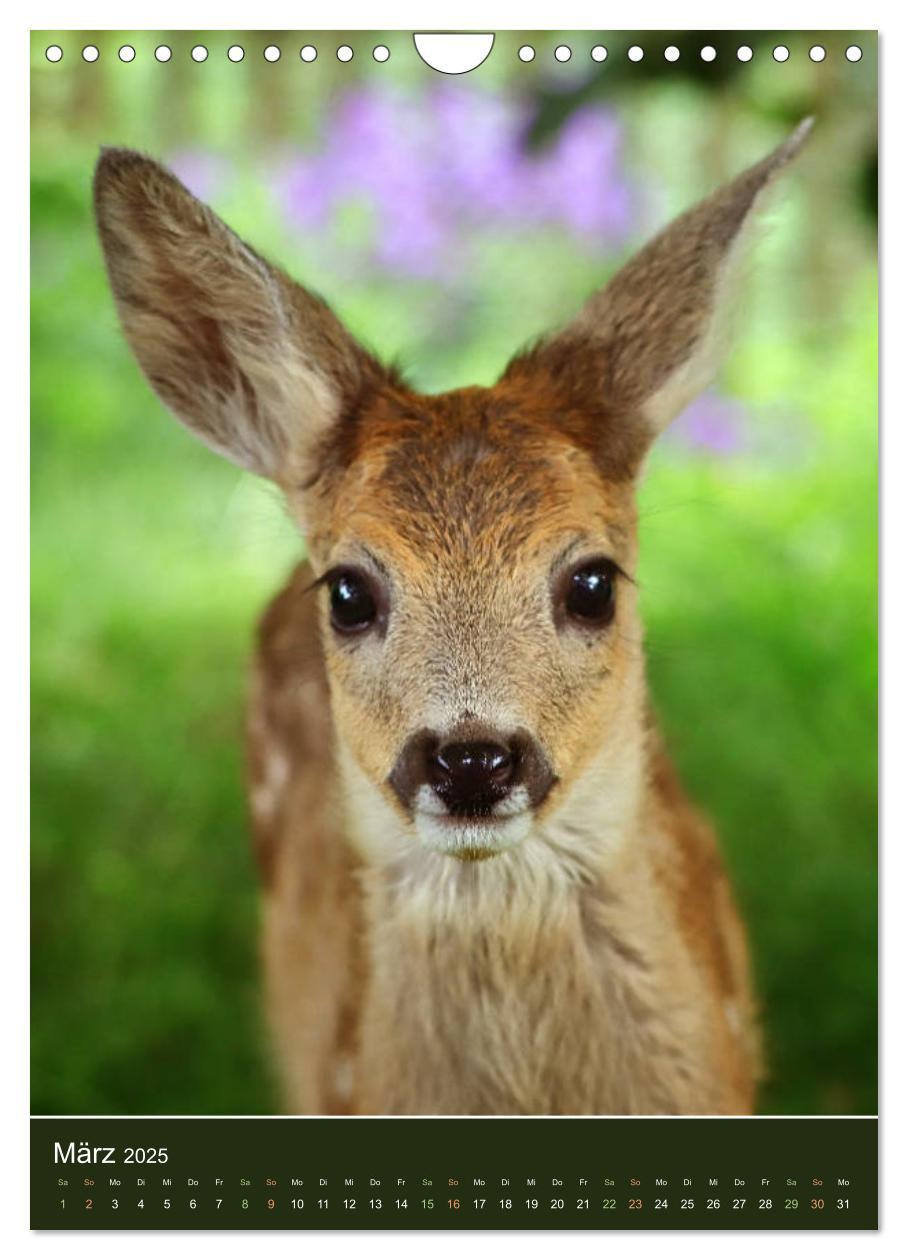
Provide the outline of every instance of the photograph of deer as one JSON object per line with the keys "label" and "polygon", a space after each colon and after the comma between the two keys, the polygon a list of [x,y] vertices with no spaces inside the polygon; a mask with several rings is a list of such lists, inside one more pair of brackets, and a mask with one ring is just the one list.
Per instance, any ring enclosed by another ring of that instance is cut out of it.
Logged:
{"label": "photograph of deer", "polygon": [[494,386],[422,396],[354,340],[325,303],[259,256],[159,164],[129,149],[104,150],[95,177],[97,223],[122,326],[138,362],[165,405],[211,449],[281,487],[309,553],[262,621],[248,720],[251,807],[263,887],[267,1002],[288,1110],[305,1114],[738,1114],[751,1112],[761,1065],[745,933],[712,831],[685,797],[649,711],[634,574],[637,562],[635,491],[650,443],[712,379],[727,343],[737,260],[766,190],[806,139],[808,120],[777,150],[679,218],[630,260],[566,327],[516,355]]}

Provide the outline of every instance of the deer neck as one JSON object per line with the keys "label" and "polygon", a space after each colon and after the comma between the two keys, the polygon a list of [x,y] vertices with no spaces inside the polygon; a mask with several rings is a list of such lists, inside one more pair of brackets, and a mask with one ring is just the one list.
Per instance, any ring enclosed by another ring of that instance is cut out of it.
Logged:
{"label": "deer neck", "polygon": [[[422,849],[376,792],[348,770],[349,833],[362,858],[364,945],[371,979],[364,1013],[362,1078],[375,1093],[365,1108],[409,1112],[566,1112],[587,1110],[586,1089],[608,1090],[608,1083],[593,1083],[601,1067],[601,1037],[566,1051],[564,1043],[580,1012],[602,1011],[608,1002],[597,957],[599,908],[626,893],[632,903],[620,916],[626,924],[637,919],[642,881],[633,873],[646,800],[643,729],[629,739],[611,741],[591,762],[557,807],[514,849],[484,861],[464,862]],[[520,1044],[537,1046],[531,1063],[517,1060]],[[566,1053],[580,1056],[568,1078],[560,1068]],[[583,1084],[578,1094],[558,1092],[567,1078]]]}

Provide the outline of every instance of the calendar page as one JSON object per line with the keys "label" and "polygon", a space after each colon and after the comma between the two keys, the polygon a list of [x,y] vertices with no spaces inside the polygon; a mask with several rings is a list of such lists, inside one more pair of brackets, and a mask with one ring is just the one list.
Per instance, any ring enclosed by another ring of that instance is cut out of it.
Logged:
{"label": "calendar page", "polygon": [[37,1230],[874,1230],[877,1226],[877,228],[877,43],[875,31],[37,31],[31,33],[32,602],[32,1227]]}

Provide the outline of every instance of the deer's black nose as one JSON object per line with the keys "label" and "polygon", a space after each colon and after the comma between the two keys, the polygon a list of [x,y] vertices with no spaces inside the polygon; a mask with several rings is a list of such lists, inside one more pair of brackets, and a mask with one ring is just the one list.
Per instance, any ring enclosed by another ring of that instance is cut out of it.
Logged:
{"label": "deer's black nose", "polygon": [[453,814],[480,814],[490,812],[494,805],[508,793],[517,769],[517,757],[507,746],[492,742],[451,742],[440,746],[428,755],[428,778],[432,787]]}
{"label": "deer's black nose", "polygon": [[419,803],[420,793],[427,788],[444,804],[451,815],[478,818],[493,816],[497,804],[521,788],[527,796],[516,804],[536,808],[544,801],[556,779],[545,753],[538,741],[522,728],[509,732],[466,718],[442,734],[427,728],[414,732],[404,743],[389,776],[389,785],[405,809],[411,814],[423,808]]}

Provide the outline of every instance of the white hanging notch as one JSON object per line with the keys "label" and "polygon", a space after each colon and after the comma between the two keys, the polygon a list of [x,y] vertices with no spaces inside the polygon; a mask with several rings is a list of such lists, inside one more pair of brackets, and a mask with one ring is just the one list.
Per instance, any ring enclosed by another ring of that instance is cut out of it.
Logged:
{"label": "white hanging notch", "polygon": [[415,33],[413,37],[416,50],[425,64],[437,71],[446,74],[463,74],[475,69],[486,60],[494,44],[495,34],[469,33]]}

